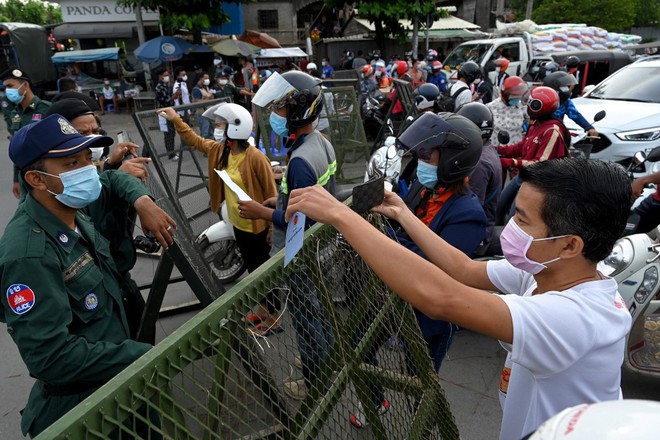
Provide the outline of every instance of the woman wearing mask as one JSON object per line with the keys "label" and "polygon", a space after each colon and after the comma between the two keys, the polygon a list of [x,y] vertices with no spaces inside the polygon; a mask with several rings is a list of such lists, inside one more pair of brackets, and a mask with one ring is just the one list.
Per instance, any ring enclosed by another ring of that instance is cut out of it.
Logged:
{"label": "woman wearing mask", "polygon": [[494,121],[494,129],[491,137],[491,141],[494,146],[499,146],[498,135],[500,131],[506,131],[509,135],[510,139],[509,144],[514,144],[522,141],[524,135],[523,131],[523,127],[528,124],[529,118],[526,111],[526,105],[529,93],[529,88],[523,79],[517,76],[511,76],[504,81],[500,92],[500,97],[487,104],[493,115]]}
{"label": "woman wearing mask", "polygon": [[[227,188],[214,169],[225,170],[236,184],[240,187],[255,201],[261,204],[277,194],[274,177],[268,158],[256,148],[248,143],[253,127],[252,115],[240,105],[231,103],[220,103],[206,110],[202,116],[211,120],[214,124],[213,139],[205,139],[195,133],[179,116],[171,107],[158,110],[159,114],[173,123],[176,130],[186,144],[208,156],[208,182],[212,212],[218,212],[223,201],[226,201],[229,222],[233,225],[237,245],[250,273],[269,258],[270,245],[267,240],[270,222],[258,219],[254,220],[246,219],[240,216],[237,196]],[[270,295],[261,306],[264,310],[257,311],[256,316],[261,322],[256,330],[269,329],[267,334],[283,331],[277,319],[277,312],[280,308],[279,299],[276,295]]]}

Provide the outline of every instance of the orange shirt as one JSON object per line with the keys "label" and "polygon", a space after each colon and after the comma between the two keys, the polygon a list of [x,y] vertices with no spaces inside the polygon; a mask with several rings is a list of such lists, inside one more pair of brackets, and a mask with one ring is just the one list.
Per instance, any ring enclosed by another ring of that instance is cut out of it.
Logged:
{"label": "orange shirt", "polygon": [[444,204],[455,192],[442,188],[434,192],[430,189],[424,188],[422,191],[422,200],[426,199],[428,191],[432,193],[424,205],[423,201],[417,209],[416,212],[417,217],[428,227],[430,227],[430,225],[436,215],[440,210]]}

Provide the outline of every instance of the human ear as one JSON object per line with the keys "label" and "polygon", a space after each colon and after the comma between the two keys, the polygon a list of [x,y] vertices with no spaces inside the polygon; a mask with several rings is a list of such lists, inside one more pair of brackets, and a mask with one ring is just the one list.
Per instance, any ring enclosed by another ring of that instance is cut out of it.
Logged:
{"label": "human ear", "polygon": [[584,247],[584,242],[580,236],[574,235],[569,236],[564,238],[566,242],[559,256],[563,259],[570,259],[582,255]]}
{"label": "human ear", "polygon": [[48,188],[46,181],[46,176],[36,171],[32,170],[25,173],[24,178],[25,182],[34,189],[43,190],[47,190]]}

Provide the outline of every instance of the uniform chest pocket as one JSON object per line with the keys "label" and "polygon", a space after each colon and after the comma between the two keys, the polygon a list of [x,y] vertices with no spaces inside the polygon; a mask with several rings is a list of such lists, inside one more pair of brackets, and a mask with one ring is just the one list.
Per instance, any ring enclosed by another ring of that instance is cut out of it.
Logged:
{"label": "uniform chest pocket", "polygon": [[104,289],[103,280],[103,275],[99,268],[91,260],[83,255],[80,259],[66,270],[64,274],[66,286],[72,309],[76,317],[80,319],[83,323],[88,323],[102,316],[102,311],[107,309],[108,296]]}

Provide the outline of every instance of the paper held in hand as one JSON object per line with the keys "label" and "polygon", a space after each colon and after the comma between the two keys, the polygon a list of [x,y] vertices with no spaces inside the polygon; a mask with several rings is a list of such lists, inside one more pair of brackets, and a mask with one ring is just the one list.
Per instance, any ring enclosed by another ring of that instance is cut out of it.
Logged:
{"label": "paper held in hand", "polygon": [[228,188],[235,193],[239,201],[248,201],[252,200],[249,195],[246,194],[231,178],[225,170],[220,171],[220,170],[215,169],[215,171],[220,177]]}

